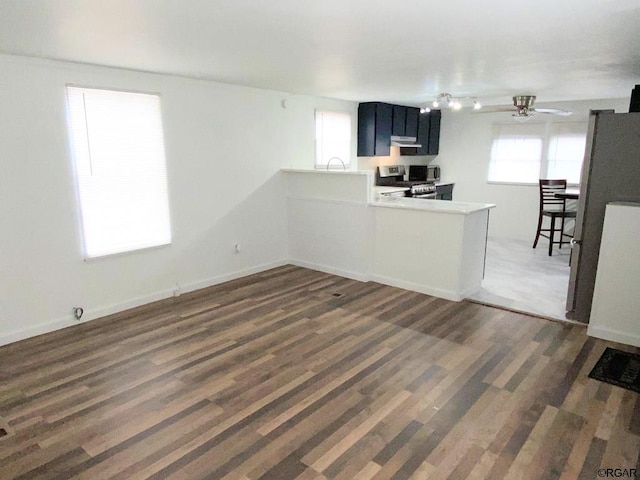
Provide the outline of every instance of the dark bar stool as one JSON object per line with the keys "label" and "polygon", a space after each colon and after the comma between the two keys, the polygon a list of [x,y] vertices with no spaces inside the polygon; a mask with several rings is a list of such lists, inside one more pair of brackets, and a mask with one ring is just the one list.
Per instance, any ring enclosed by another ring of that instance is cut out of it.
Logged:
{"label": "dark bar stool", "polygon": [[[577,211],[566,211],[566,199],[562,198],[557,198],[554,194],[566,190],[567,184],[566,179],[539,179],[539,213],[538,224],[535,239],[532,248],[536,248],[540,235],[549,239],[549,256],[551,256],[553,245],[556,244],[561,248],[564,243],[568,243],[568,241],[563,241],[564,237],[572,237],[564,232],[565,222],[566,219],[576,217]],[[543,218],[550,217],[550,224],[549,228],[542,228]],[[561,221],[560,228],[557,228],[556,221],[559,217]],[[559,240],[556,240],[556,233],[559,233]]]}

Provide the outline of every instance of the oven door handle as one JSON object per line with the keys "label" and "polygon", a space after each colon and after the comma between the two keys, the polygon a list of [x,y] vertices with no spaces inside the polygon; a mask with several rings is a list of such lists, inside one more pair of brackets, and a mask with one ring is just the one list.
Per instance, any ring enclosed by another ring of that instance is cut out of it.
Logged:
{"label": "oven door handle", "polygon": [[436,199],[437,197],[437,193],[431,193],[427,194],[424,194],[414,195],[413,198],[428,199]]}

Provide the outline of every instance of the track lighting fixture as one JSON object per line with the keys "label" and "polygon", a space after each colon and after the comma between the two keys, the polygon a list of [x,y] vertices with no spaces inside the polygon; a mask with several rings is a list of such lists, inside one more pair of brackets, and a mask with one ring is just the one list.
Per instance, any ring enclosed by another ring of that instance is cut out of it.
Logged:
{"label": "track lighting fixture", "polygon": [[[432,103],[433,108],[438,108],[443,101],[444,101],[449,108],[453,110],[459,110],[463,108],[463,104],[467,102],[464,101],[472,101],[472,105],[473,109],[477,110],[483,107],[482,106],[476,97],[455,97],[448,93],[440,93]],[[421,108],[421,112],[424,113],[428,112],[431,110],[429,106],[425,106]]]}

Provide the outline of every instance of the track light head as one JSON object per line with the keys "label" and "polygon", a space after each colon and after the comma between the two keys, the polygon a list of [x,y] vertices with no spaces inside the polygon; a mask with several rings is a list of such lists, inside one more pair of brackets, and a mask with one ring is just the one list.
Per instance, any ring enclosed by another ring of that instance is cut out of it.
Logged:
{"label": "track light head", "polygon": [[476,97],[455,97],[448,93],[441,93],[435,99],[432,104],[434,108],[438,108],[442,101],[446,101],[448,107],[453,110],[461,110],[466,102],[462,101],[472,101],[473,109],[477,110],[482,107],[480,103]]}

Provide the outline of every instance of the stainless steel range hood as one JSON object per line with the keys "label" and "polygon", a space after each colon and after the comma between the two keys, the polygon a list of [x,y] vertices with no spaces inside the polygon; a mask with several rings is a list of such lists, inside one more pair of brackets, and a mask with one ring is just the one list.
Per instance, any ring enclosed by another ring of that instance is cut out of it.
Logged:
{"label": "stainless steel range hood", "polygon": [[423,146],[417,142],[417,137],[401,136],[391,136],[391,146],[416,148]]}

